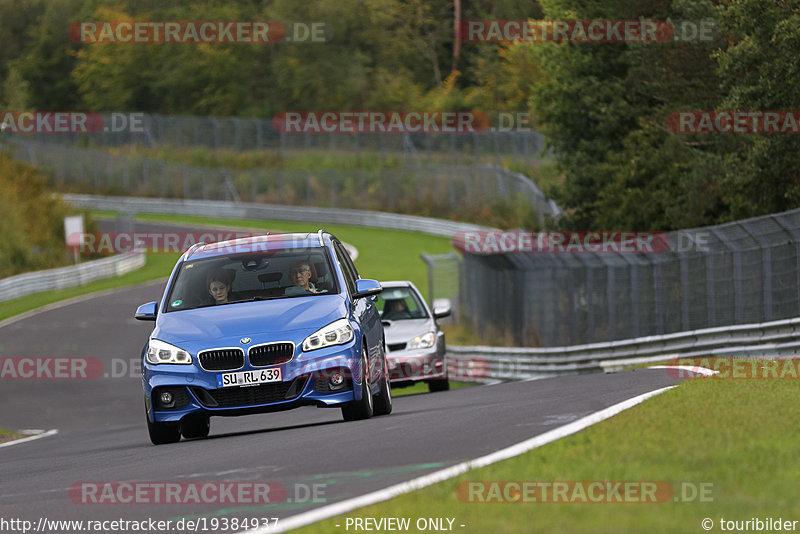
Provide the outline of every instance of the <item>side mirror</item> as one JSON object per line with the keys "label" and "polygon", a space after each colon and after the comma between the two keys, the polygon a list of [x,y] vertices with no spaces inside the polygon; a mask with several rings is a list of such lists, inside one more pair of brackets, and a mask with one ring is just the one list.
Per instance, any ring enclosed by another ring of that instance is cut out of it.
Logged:
{"label": "side mirror", "polygon": [[356,291],[353,298],[358,299],[379,294],[383,289],[378,281],[370,279],[360,279],[356,281]]}
{"label": "side mirror", "polygon": [[152,321],[156,321],[157,307],[158,303],[154,301],[142,305],[138,307],[134,316],[136,320]]}
{"label": "side mirror", "polygon": [[436,299],[433,304],[433,314],[435,319],[439,319],[450,316],[452,311],[449,299]]}

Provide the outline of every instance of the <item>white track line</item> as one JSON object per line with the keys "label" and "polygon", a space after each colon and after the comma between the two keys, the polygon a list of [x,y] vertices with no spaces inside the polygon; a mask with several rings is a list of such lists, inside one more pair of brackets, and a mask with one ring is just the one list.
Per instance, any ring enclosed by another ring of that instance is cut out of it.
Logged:
{"label": "white track line", "polygon": [[483,467],[499,461],[514,457],[541,446],[578,432],[590,426],[609,418],[650,398],[677,386],[669,386],[634,397],[542,434],[482,457],[457,464],[448,468],[357,497],[338,502],[280,520],[276,527],[265,527],[248,532],[248,534],[262,534],[283,532],[346,513],[355,509],[374,504],[457,476],[471,469]]}
{"label": "white track line", "polygon": [[59,430],[55,429],[52,429],[45,432],[31,436],[7,442],[0,443],[0,448],[6,447],[14,445],[21,443],[30,441],[57,434]]}
{"label": "white track line", "polygon": [[689,372],[700,375],[705,376],[712,376],[719,373],[719,371],[712,370],[704,367],[694,366],[677,365],[671,366],[649,366],[648,369],[660,369],[677,370]]}

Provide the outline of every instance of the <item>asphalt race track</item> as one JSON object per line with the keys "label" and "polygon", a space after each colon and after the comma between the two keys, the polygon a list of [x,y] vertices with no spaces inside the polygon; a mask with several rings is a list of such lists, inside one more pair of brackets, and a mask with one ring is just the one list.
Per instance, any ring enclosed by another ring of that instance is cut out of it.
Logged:
{"label": "asphalt race track", "polygon": [[[40,519],[174,519],[205,516],[286,517],[324,504],[310,502],[309,490],[318,483],[320,500],[330,503],[389,486],[515,444],[618,402],[675,383],[663,370],[641,370],[610,374],[578,375],[536,381],[507,383],[395,398],[394,414],[364,421],[344,422],[338,409],[304,408],[292,411],[235,418],[213,418],[210,438],[159,446],[151,445],[146,432],[138,358],[153,324],[132,319],[138,304],[159,299],[165,280],[118,291],[33,315],[0,328],[0,357],[96,357],[103,361],[103,376],[92,379],[0,379],[0,427],[10,429],[58,429],[56,435],[0,449],[0,518]],[[88,504],[72,501],[68,489],[80,482],[136,482],[279,482],[287,488],[287,500],[272,504]]]}

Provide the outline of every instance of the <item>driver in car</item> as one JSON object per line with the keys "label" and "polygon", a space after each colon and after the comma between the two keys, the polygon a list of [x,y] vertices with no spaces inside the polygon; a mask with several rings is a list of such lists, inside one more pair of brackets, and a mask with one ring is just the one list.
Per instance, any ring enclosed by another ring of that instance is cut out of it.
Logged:
{"label": "driver in car", "polygon": [[411,318],[411,314],[404,299],[387,299],[385,302],[382,318],[390,320],[405,319]]}
{"label": "driver in car", "polygon": [[289,270],[289,279],[293,284],[293,286],[287,287],[284,293],[287,296],[292,296],[308,294],[320,293],[310,281],[312,274],[310,263],[304,260],[299,260],[292,263]]}

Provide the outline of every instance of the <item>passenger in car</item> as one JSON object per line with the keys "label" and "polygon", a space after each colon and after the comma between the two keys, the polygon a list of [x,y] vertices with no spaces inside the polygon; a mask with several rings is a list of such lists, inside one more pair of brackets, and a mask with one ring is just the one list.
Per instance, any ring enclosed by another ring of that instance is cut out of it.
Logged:
{"label": "passenger in car", "polygon": [[208,292],[214,300],[214,304],[224,304],[230,302],[230,295],[233,278],[231,271],[221,269],[214,269],[207,277],[207,286]]}
{"label": "passenger in car", "polygon": [[285,295],[290,296],[300,295],[310,293],[320,293],[311,281],[313,274],[311,262],[303,260],[299,260],[292,263],[289,270],[289,279],[294,285],[285,289]]}

